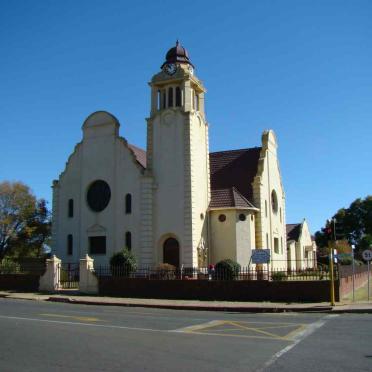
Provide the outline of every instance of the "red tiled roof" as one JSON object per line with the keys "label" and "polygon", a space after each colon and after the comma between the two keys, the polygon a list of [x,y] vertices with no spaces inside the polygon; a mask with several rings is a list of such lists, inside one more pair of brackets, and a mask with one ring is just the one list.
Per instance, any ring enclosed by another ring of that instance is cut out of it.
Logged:
{"label": "red tiled roof", "polygon": [[210,169],[212,197],[213,202],[213,190],[224,189],[235,187],[244,198],[251,203],[253,202],[253,191],[252,184],[257,172],[261,149],[260,147],[252,148],[236,150],[232,150],[210,153]]}
{"label": "red tiled roof", "polygon": [[256,208],[234,187],[230,188],[211,190],[211,201],[209,206],[211,209],[216,208]]}
{"label": "red tiled roof", "polygon": [[286,224],[287,241],[292,240],[298,241],[300,235],[302,223],[298,223],[296,224]]}
{"label": "red tiled roof", "polygon": [[[254,208],[253,201],[253,193],[252,184],[257,172],[260,155],[261,147],[247,149],[231,150],[210,153],[211,202],[209,207],[213,208],[234,207]],[[127,145],[133,152],[139,164],[146,169],[146,151],[131,144]]]}
{"label": "red tiled roof", "polygon": [[146,168],[146,151],[131,144],[128,144],[128,146],[133,152],[135,156],[138,163],[144,168]]}

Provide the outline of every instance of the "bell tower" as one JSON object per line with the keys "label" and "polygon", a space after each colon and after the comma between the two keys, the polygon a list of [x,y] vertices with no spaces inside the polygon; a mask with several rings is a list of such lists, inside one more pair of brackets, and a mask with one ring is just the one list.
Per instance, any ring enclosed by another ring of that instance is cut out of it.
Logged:
{"label": "bell tower", "polygon": [[207,212],[210,199],[208,125],[206,121],[204,106],[204,96],[206,91],[202,83],[194,74],[194,67],[189,58],[187,50],[177,41],[175,46],[168,51],[159,72],[155,74],[149,84],[151,88],[151,105],[150,116],[147,120],[147,171],[153,180],[153,238],[155,263],[168,263],[176,266],[193,267],[206,265],[208,246]]}

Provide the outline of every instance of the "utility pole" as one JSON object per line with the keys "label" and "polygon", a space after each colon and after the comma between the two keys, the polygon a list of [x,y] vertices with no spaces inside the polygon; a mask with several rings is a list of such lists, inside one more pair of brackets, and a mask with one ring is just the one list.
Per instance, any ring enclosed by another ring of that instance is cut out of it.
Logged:
{"label": "utility pole", "polygon": [[330,261],[329,267],[330,273],[330,300],[331,306],[335,306],[335,298],[334,277],[334,248],[336,239],[335,226],[335,219],[333,218],[332,220],[328,220],[327,222],[326,232],[328,236],[328,243],[330,251],[329,259]]}
{"label": "utility pole", "polygon": [[351,245],[352,251],[352,300],[354,303],[355,299],[355,257],[354,255],[355,245]]}

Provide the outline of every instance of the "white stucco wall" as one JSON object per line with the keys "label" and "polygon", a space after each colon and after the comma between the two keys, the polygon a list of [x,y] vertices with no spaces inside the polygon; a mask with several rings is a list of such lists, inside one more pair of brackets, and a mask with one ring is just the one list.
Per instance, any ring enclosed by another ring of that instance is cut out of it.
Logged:
{"label": "white stucco wall", "polygon": [[[88,253],[94,259],[96,265],[107,264],[113,253],[125,247],[125,232],[130,231],[132,235],[132,250],[139,259],[139,233],[140,207],[139,192],[141,185],[141,170],[132,153],[128,148],[125,140],[118,136],[119,122],[108,113],[100,112],[91,115],[85,122],[83,128],[83,141],[77,145],[55,187],[57,209],[56,207],[53,212],[53,222],[56,226],[53,239],[53,252],[65,262],[75,262]],[[111,197],[109,204],[103,211],[98,213],[91,210],[86,201],[86,196],[89,185],[96,180],[104,180],[110,185]],[[97,236],[106,235],[106,255],[92,255],[89,251],[89,236]],[[132,214],[125,214],[125,196],[129,192],[132,196]],[[73,234],[73,256],[67,256],[67,234]],[[68,199],[74,199],[74,214],[73,218],[68,217]]]}
{"label": "white stucco wall", "polygon": [[311,239],[311,235],[307,221],[304,219],[302,223],[301,234],[300,232],[299,240],[296,245],[296,249],[297,257],[300,257],[301,262],[298,263],[298,269],[315,268],[316,264],[315,256],[316,250]]}
{"label": "white stucco wall", "polygon": [[[211,230],[211,243],[212,249],[211,251],[210,262],[214,264],[224,259],[231,259],[237,262],[243,267],[247,267],[249,263],[251,255],[251,251],[255,246],[254,221],[251,221],[252,211],[236,209],[220,209],[210,211]],[[223,222],[219,221],[219,217],[222,213],[226,216],[226,220]],[[243,213],[246,217],[246,221],[241,221],[238,216]]]}
{"label": "white stucco wall", "polygon": [[[210,262],[213,264],[215,264],[221,260],[229,258],[235,260],[236,260],[236,213],[234,209],[229,209],[225,210],[214,210],[210,212],[211,232],[211,244],[213,248],[211,251]],[[227,219],[223,222],[220,222],[218,218],[221,214],[225,215]]]}
{"label": "white stucco wall", "polygon": [[[236,261],[243,267],[247,267],[250,262],[251,254],[252,249],[255,249],[255,238],[254,221],[251,220],[252,212],[250,213],[247,211],[237,210],[235,214],[236,224]],[[244,214],[246,217],[246,221],[241,221],[239,217],[240,214]]]}
{"label": "white stucco wall", "polygon": [[287,256],[288,268],[291,270],[295,270],[297,269],[296,260],[296,242],[292,240],[287,242]]}
{"label": "white stucco wall", "polygon": [[152,104],[151,116],[148,120],[148,157],[149,171],[154,178],[153,231],[155,250],[155,263],[162,262],[162,245],[166,237],[171,236],[177,239],[180,245],[180,265],[198,267],[198,246],[202,243],[204,247],[208,244],[207,211],[209,200],[209,169],[208,128],[205,118],[205,114],[194,108],[192,104],[192,90],[199,89],[201,93],[205,90],[196,78],[189,75],[189,70],[181,70],[172,78],[162,73],[154,76],[152,84],[152,100],[156,99],[156,90],[168,91],[169,87],[181,86],[183,99],[182,107],[175,107],[155,109],[156,105]]}
{"label": "white stucco wall", "polygon": [[[260,209],[256,215],[256,242],[257,248],[269,248],[271,251],[271,267],[275,269],[285,269],[287,265],[286,248],[286,233],[285,210],[285,195],[282,183],[278,158],[277,153],[278,144],[274,132],[272,130],[263,132],[262,139],[262,148],[257,175],[253,183],[254,197],[254,203]],[[272,208],[271,197],[273,189],[277,193],[278,211],[276,214]],[[274,240],[276,237],[279,242],[279,253],[274,252]]]}
{"label": "white stucco wall", "polygon": [[156,262],[162,262],[161,251],[161,241],[165,235],[172,234],[179,242],[181,250],[180,255],[180,261],[183,262],[184,232],[184,224],[185,192],[184,177],[185,169],[184,154],[185,150],[184,141],[184,127],[185,123],[184,116],[178,109],[171,109],[163,111],[154,117],[152,125],[153,127],[153,148],[152,155],[153,163],[152,170],[155,183],[154,192],[154,217],[153,221],[155,242],[159,249],[157,253]]}

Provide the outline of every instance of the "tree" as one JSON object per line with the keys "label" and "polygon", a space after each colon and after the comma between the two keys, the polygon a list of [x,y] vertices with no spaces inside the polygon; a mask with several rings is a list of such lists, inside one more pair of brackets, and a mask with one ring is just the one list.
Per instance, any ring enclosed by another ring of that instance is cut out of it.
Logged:
{"label": "tree", "polygon": [[132,252],[125,248],[120,251],[114,254],[110,259],[111,270],[113,275],[128,276],[133,272],[137,270],[137,262],[135,257]]}
{"label": "tree", "polygon": [[232,280],[236,278],[239,274],[241,268],[240,264],[233,260],[229,259],[224,259],[220,261],[215,265],[214,277],[217,279],[224,280]]}
{"label": "tree", "polygon": [[50,237],[51,224],[50,221],[50,214],[47,208],[45,200],[42,199],[38,200],[31,192],[28,186],[20,182],[9,182],[5,181],[0,183],[0,261],[6,256],[17,256],[21,257],[28,256],[41,256],[43,252],[43,247]]}
{"label": "tree", "polygon": [[[349,244],[354,244],[356,248],[357,253],[369,247],[372,243],[372,194],[363,199],[359,198],[352,202],[348,208],[341,208],[333,217],[336,221],[336,235],[337,239],[346,239]],[[315,236],[318,247],[322,248],[327,247],[328,243],[327,235],[325,230],[326,226],[316,233]]]}

